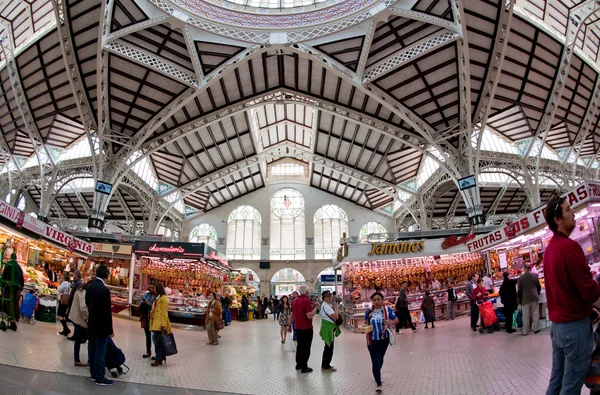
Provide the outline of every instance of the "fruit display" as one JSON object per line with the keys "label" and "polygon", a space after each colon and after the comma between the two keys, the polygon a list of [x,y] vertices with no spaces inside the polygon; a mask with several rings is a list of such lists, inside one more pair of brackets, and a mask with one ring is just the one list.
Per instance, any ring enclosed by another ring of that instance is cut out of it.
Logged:
{"label": "fruit display", "polygon": [[469,274],[479,271],[484,270],[484,262],[480,253],[464,253],[458,254],[446,255],[437,260],[432,257],[413,258],[384,261],[349,263],[345,271],[344,286],[348,290],[356,288],[360,295],[360,287],[370,289],[380,289],[393,288],[398,291],[403,282],[408,282],[411,288],[415,288],[419,284],[431,284],[435,278],[443,287],[452,281],[459,282],[466,281]]}
{"label": "fruit display", "polygon": [[148,275],[153,282],[160,282],[166,287],[174,289],[183,290],[187,292],[188,288],[194,288],[200,293],[210,289],[220,289],[223,283],[223,275],[221,270],[206,264],[195,261],[182,261],[178,260],[162,261],[143,258],[141,265],[141,273]]}

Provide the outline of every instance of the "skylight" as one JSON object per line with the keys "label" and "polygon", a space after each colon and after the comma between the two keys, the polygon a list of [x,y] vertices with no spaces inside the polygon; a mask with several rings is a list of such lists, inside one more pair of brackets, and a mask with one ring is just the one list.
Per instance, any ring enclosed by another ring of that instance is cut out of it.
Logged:
{"label": "skylight", "polygon": [[[68,148],[62,152],[58,158],[57,163],[60,162],[79,158],[90,157],[91,153],[89,143],[86,136],[84,136],[74,143]],[[98,148],[97,139],[94,138],[96,148]]]}
{"label": "skylight", "polygon": [[170,203],[174,203],[178,198],[179,200],[175,203],[173,208],[181,213],[184,213],[185,211],[184,203],[183,199],[181,199],[182,196],[180,192],[177,192],[166,196],[164,199]]}
{"label": "skylight", "polygon": [[[417,188],[420,188],[433,174],[440,166],[438,162],[429,156],[426,157],[423,164],[420,169],[416,179]],[[441,161],[444,162],[445,158],[434,148],[430,147],[426,150]]]}
{"label": "skylight", "polygon": [[[499,152],[518,155],[519,151],[517,147],[509,140],[498,134],[486,128],[483,133],[481,144],[481,150],[486,151]],[[477,145],[477,140],[474,138],[472,142],[474,149]]]}
{"label": "skylight", "polygon": [[[137,175],[145,182],[155,191],[158,187],[158,181],[153,170],[153,168],[147,156],[134,165],[131,170]],[[139,151],[131,156],[127,162],[128,165],[139,158],[143,153]]]}

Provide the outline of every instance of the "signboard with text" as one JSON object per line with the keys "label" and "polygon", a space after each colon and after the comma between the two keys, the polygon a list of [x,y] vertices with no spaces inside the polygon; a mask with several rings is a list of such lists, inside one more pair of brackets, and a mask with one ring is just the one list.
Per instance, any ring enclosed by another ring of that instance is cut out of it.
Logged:
{"label": "signboard with text", "polygon": [[[479,251],[507,241],[513,237],[513,230],[515,237],[541,226],[546,226],[545,217],[546,206],[544,205],[531,212],[513,222],[510,227],[507,225],[502,228],[488,234],[482,235],[467,243],[467,247],[470,252]],[[587,182],[572,189],[561,195],[569,203],[572,208],[576,208],[590,201],[600,201],[600,183]]]}
{"label": "signboard with text", "polygon": [[118,244],[100,243],[92,243],[94,247],[94,252],[104,253],[108,254],[131,255],[133,247],[132,245],[122,244],[123,245]]}
{"label": "signboard with text", "polygon": [[205,243],[166,242],[136,241],[134,245],[134,251],[137,253],[158,256],[165,255],[163,256],[194,257],[202,257],[205,252]]}

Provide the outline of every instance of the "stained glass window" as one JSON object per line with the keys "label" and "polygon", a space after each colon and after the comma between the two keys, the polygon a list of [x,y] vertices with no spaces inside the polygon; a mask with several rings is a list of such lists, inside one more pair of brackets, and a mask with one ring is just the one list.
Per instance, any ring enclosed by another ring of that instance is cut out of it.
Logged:
{"label": "stained glass window", "polygon": [[226,255],[233,259],[260,259],[261,241],[261,225],[262,221],[260,213],[254,207],[248,206],[239,206],[231,212],[228,218],[226,250]]}
{"label": "stained glass window", "polygon": [[190,234],[189,242],[194,243],[204,243],[210,247],[217,249],[216,245],[217,241],[217,233],[214,227],[206,223],[203,223],[193,228]]}
{"label": "stained glass window", "polygon": [[328,259],[333,257],[339,247],[339,240],[343,235],[344,231],[348,237],[349,236],[347,212],[335,205],[325,205],[317,210],[314,216],[314,237],[315,259]]}
{"label": "stained glass window", "polygon": [[271,259],[305,259],[306,255],[305,244],[305,237],[304,198],[297,190],[290,188],[284,188],[275,193],[271,201],[271,218],[270,255]]}
{"label": "stained glass window", "polygon": [[384,226],[379,223],[375,222],[369,222],[362,226],[359,233],[360,241],[362,243],[369,241],[369,236],[373,235],[370,239],[383,239],[387,238],[387,231]]}

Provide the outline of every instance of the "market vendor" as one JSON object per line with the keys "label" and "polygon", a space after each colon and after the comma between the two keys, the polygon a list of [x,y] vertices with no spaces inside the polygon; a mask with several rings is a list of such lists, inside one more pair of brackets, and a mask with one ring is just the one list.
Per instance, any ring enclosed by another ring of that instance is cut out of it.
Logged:
{"label": "market vendor", "polygon": [[7,299],[10,298],[10,301],[5,301],[3,308],[4,312],[9,315],[10,327],[13,331],[17,330],[16,322],[18,322],[20,313],[19,308],[19,303],[21,295],[21,292],[24,286],[24,279],[22,270],[16,259],[16,253],[11,253],[11,259],[5,264],[2,275],[3,285],[3,298]]}

